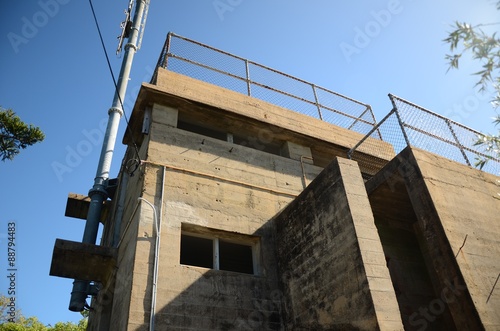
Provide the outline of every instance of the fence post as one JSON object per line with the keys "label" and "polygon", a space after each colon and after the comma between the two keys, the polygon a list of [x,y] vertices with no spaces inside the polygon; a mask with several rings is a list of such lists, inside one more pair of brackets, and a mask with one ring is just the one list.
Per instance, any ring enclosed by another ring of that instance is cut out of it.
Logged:
{"label": "fence post", "polygon": [[394,100],[394,96],[392,94],[388,94],[389,97],[393,106],[393,108],[395,111],[396,116],[399,124],[401,128],[407,146],[411,146],[410,143],[409,139],[407,135],[404,127],[405,127],[404,123],[401,118],[399,112],[398,108]]}
{"label": "fence post", "polygon": [[463,148],[463,147],[455,133],[449,119],[445,119],[445,121],[456,143],[458,148],[459,148],[461,153],[465,160],[468,166],[471,166],[471,164]]}
{"label": "fence post", "polygon": [[317,107],[319,116],[319,117],[322,121],[323,119],[321,111],[321,108],[318,99],[315,86],[316,85],[312,84],[311,85],[313,92],[315,100],[315,103]]}
{"label": "fence post", "polygon": [[167,69],[168,60],[168,56],[170,52],[171,42],[172,33],[170,31],[167,36],[167,38],[165,48],[165,56],[163,62],[163,68]]}
{"label": "fence post", "polygon": [[250,76],[248,60],[245,59],[246,74],[247,90],[248,96],[251,96],[251,89]]}
{"label": "fence post", "polygon": [[395,113],[399,124],[403,134],[405,141],[407,145],[407,146],[411,146],[409,139],[406,132],[404,123],[401,118],[399,112],[400,111],[396,108],[393,109],[395,109]]}

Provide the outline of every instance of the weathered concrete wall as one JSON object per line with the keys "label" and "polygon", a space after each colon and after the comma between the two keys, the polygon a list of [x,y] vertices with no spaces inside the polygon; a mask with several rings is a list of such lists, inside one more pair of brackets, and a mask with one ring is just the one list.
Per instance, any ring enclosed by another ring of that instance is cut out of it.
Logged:
{"label": "weathered concrete wall", "polygon": [[[420,307],[424,307],[435,298],[435,293],[422,256],[417,238],[413,231],[400,227],[396,227],[386,221],[383,216],[376,215],[375,220],[386,258],[387,263],[391,276],[396,297],[398,301],[402,319],[405,326],[405,330],[419,330],[422,326],[416,313]],[[445,322],[441,320],[445,314],[440,314],[433,322],[433,326],[437,327],[441,330],[452,330],[452,328],[447,328]]]}
{"label": "weathered concrete wall", "polygon": [[[307,138],[321,142],[325,142],[327,146],[320,146],[316,152],[318,160],[327,162],[321,166],[326,166],[334,156],[347,156],[347,151],[355,145],[363,138],[364,134],[333,125],[324,121],[283,108],[261,100],[164,69],[158,67],[157,85],[148,84],[144,83],[139,93],[130,121],[131,128],[138,141],[144,108],[155,103],[163,103],[169,106],[181,108],[185,107],[193,109],[201,106],[206,109],[220,109],[225,111],[224,117],[243,116],[247,118],[247,125],[253,123],[263,130],[266,126],[270,126],[287,135],[294,134],[300,136],[297,141],[289,140],[299,144]],[[370,166],[378,169],[395,155],[392,145],[377,139],[371,143],[377,145],[376,149],[365,149],[363,143],[359,148],[359,158],[363,159],[365,154],[370,154],[370,160],[379,162],[380,164]],[[128,132],[123,139],[125,143],[130,142],[130,135]],[[321,158],[328,154],[326,160]]]}
{"label": "weathered concrete wall", "polygon": [[[419,309],[428,309],[429,304],[440,294],[435,292],[429,271],[424,258],[425,247],[420,247],[421,237],[415,230],[417,219],[406,186],[397,169],[400,165],[401,155],[389,164],[366,183],[368,195],[389,270],[405,330],[419,330],[428,324]],[[439,330],[452,330],[456,329],[446,306],[441,313],[432,317],[432,329]]]}
{"label": "weathered concrete wall", "polygon": [[[160,68],[159,67],[157,85],[155,88],[160,89],[166,93],[197,102],[216,107],[257,120],[268,123],[306,135],[310,135],[322,140],[326,140],[342,146],[351,147],[355,145],[363,136],[362,134],[339,127],[333,126],[326,122],[298,113],[290,111],[258,99],[254,98],[195,79]],[[381,145],[388,145],[385,142]]]}
{"label": "weathered concrete wall", "polygon": [[389,266],[405,326],[409,330],[439,329],[495,330],[499,328],[499,294],[495,286],[499,276],[500,254],[500,225],[497,218],[500,208],[499,189],[497,177],[416,148],[407,148],[366,184],[375,218]]}
{"label": "weathered concrete wall", "polygon": [[[447,280],[455,285],[454,293],[458,301],[467,302],[469,294],[483,327],[488,330],[500,330],[500,290],[498,280],[500,273],[500,195],[500,188],[497,177],[418,149],[412,149],[413,159],[419,169],[434,210],[433,213],[421,213],[420,218],[420,229],[428,237],[432,235],[428,232],[429,222],[439,221],[450,250],[445,252],[452,255],[448,259],[454,259],[458,265],[460,275]],[[434,268],[450,268],[450,266],[440,266],[439,256],[435,256]],[[471,311],[472,316],[467,316],[469,320],[474,320],[476,316]],[[459,318],[459,311],[455,311],[454,318]],[[456,324],[460,327],[464,324]]]}
{"label": "weathered concrete wall", "polygon": [[[130,121],[132,135],[126,134],[123,142],[131,144],[132,138],[141,145],[141,154],[144,161],[142,183],[136,182],[138,192],[131,192],[130,204],[135,205],[137,196],[142,196],[163,211],[161,215],[162,224],[156,324],[158,328],[229,329],[277,329],[281,328],[279,294],[276,267],[274,228],[270,220],[300,193],[309,182],[313,180],[322,169],[301,156],[301,150],[324,161],[335,155],[342,155],[361,138],[359,134],[252,98],[180,75],[160,69],[158,85],[143,84]],[[154,257],[153,211],[142,201],[124,238],[116,280],[122,288],[129,291],[113,303],[112,324],[128,330],[142,330],[149,325]],[[182,224],[192,224],[233,233],[260,237],[259,274],[255,275],[238,274],[204,268],[181,265],[179,259]],[[175,121],[182,116],[183,123],[201,124],[236,135],[240,134],[264,144],[271,138],[274,149],[276,143],[289,142],[301,148],[287,158],[176,128]],[[152,107],[152,121],[148,137],[142,134],[143,117],[147,107]],[[377,261],[372,273],[378,272],[379,254],[367,256]],[[393,150],[388,146],[388,153],[379,157],[389,159]],[[164,170],[166,174],[165,180],[160,175]],[[154,104],[161,104],[167,107],[159,107]]]}
{"label": "weathered concrete wall", "polygon": [[[126,185],[122,192],[120,187],[115,196],[113,203],[112,220],[107,222],[103,234],[102,242],[107,245],[111,245],[113,241],[115,226],[119,227],[119,242],[115,242],[115,245],[119,244],[117,266],[112,278],[106,286],[99,291],[99,295],[91,301],[93,310],[90,314],[88,330],[98,331],[117,330],[127,330],[130,311],[131,296],[134,273],[134,261],[136,257],[136,248],[138,240],[138,229],[140,214],[137,198],[142,195],[145,176],[144,168],[135,170],[133,177],[126,171],[120,173],[122,182],[124,175],[128,177]],[[123,214],[120,220],[117,216],[116,211],[120,194],[124,194]],[[137,159],[135,148],[129,147],[123,160]],[[140,157],[145,157],[148,145],[147,140],[139,149]]]}
{"label": "weathered concrete wall", "polygon": [[[156,318],[155,323],[158,329],[178,330],[182,329],[213,330],[247,329],[274,330],[281,329],[279,293],[277,281],[273,223],[269,221],[304,189],[302,166],[308,180],[312,180],[322,169],[313,165],[267,153],[172,127],[172,121],[164,122],[164,117],[158,113],[160,106],[153,110],[153,122],[151,126],[145,169],[144,198],[163,208]],[[259,272],[256,276],[180,264],[180,245],[182,224],[192,224],[242,235],[258,236],[260,240]],[[140,211],[131,293],[130,312],[127,330],[141,330],[147,328],[149,321],[154,244],[151,213],[144,204]],[[164,168],[166,175],[163,184],[160,174]],[[162,186],[164,190],[163,202],[159,200]]]}
{"label": "weathered concrete wall", "polygon": [[284,322],[286,330],[402,330],[403,327],[381,244],[375,226],[361,174],[355,162],[339,158],[329,166],[276,218],[277,236],[276,240],[279,268],[284,298]]}
{"label": "weathered concrete wall", "polygon": [[[105,331],[113,329],[120,330],[126,330],[130,304],[130,299],[132,279],[132,272],[134,264],[137,235],[137,217],[134,217],[134,210],[137,205],[137,198],[142,192],[143,181],[144,177],[140,170],[137,170],[134,177],[130,177],[128,173],[120,173],[120,176],[128,176],[128,185],[121,184],[120,189],[126,191],[126,197],[124,203],[124,211],[121,220],[116,216],[117,208],[117,199],[113,201],[113,208],[110,217],[107,221],[103,232],[102,245],[111,246],[113,241],[115,226],[121,229],[120,234],[121,241],[118,250],[118,256],[116,269],[108,283],[100,290],[98,296],[92,299],[91,306],[93,310],[90,312],[89,319],[88,330],[98,331]],[[126,153],[124,159],[136,158],[136,152],[130,147]],[[145,149],[140,152],[145,156]],[[129,220],[131,225],[126,227]]]}

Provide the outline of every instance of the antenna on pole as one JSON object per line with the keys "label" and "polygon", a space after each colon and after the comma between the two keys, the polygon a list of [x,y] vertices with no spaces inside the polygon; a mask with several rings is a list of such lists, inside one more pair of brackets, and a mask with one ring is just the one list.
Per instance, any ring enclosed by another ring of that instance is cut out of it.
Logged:
{"label": "antenna on pole", "polygon": [[[125,15],[125,19],[121,22],[120,27],[122,30],[121,34],[117,37],[118,41],[118,45],[116,51],[116,55],[121,54],[123,42],[125,38],[129,38],[130,31],[133,22],[131,20],[133,5],[135,0],[130,0],[129,3],[128,8],[124,11]],[[145,24],[147,19],[148,12],[150,0],[145,0],[145,6],[144,10],[139,27],[140,32],[139,33],[137,44],[137,51],[141,46],[143,37]]]}
{"label": "antenna on pole", "polygon": [[[142,37],[145,21],[144,13],[147,13],[147,9],[149,5],[149,0],[135,0],[135,11],[133,20],[130,21],[134,0],[130,0],[128,8],[125,12],[127,17],[122,24],[122,31],[117,52],[121,50],[124,39],[127,38],[127,42],[123,48],[125,49],[123,60],[111,108],[108,111],[109,117],[93,187],[89,190],[90,203],[87,215],[87,219],[83,236],[82,243],[95,245],[98,231],[103,202],[108,198],[108,182],[114,148],[120,119],[124,112],[122,108],[129,79],[132,64],[134,56],[138,48],[138,41]],[[96,294],[97,288],[88,281],[75,279],[72,292],[69,306],[69,310],[77,312],[83,311],[88,306],[86,302],[87,297],[91,294]]]}
{"label": "antenna on pole", "polygon": [[134,0],[130,0],[129,3],[128,7],[124,12],[126,16],[124,21],[121,22],[120,27],[122,30],[121,34],[117,37],[119,41],[118,46],[116,51],[116,55],[117,55],[121,52],[122,48],[123,41],[124,39],[129,37],[129,34],[132,23],[131,19],[131,14]]}
{"label": "antenna on pole", "polygon": [[146,23],[147,17],[149,10],[149,6],[150,0],[146,0],[146,4],[142,18],[142,20],[140,28],[140,33],[138,41],[138,49],[140,49],[142,44],[142,41],[144,33],[144,28]]}

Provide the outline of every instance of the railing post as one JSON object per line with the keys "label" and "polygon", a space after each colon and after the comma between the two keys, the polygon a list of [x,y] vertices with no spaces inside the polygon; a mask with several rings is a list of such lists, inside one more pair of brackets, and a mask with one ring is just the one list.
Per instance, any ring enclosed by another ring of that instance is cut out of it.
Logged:
{"label": "railing post", "polygon": [[401,118],[399,112],[400,111],[396,108],[393,109],[395,109],[395,113],[399,124],[403,134],[405,141],[407,145],[407,146],[411,146],[409,139],[406,132],[404,123]]}
{"label": "railing post", "polygon": [[165,53],[163,61],[163,68],[167,69],[168,61],[168,57],[170,50],[171,40],[172,34],[170,31],[167,36],[166,44],[164,49]]}
{"label": "railing post", "polygon": [[389,97],[393,106],[393,108],[395,111],[396,116],[399,124],[401,128],[407,146],[411,146],[410,143],[409,139],[404,128],[405,126],[400,116],[398,108],[394,100],[394,96],[392,94],[388,94]]}
{"label": "railing post", "polygon": [[463,147],[455,133],[449,119],[445,119],[445,121],[458,147],[468,166],[471,166],[471,164],[464,150],[463,151]]}
{"label": "railing post", "polygon": [[314,84],[311,84],[311,85],[313,92],[315,100],[315,103],[317,107],[319,116],[319,117],[322,121],[323,119],[321,111],[321,108],[318,99],[316,91],[316,88]]}
{"label": "railing post", "polygon": [[249,65],[248,60],[245,59],[246,77],[247,86],[247,90],[248,96],[251,96],[251,87],[250,78]]}

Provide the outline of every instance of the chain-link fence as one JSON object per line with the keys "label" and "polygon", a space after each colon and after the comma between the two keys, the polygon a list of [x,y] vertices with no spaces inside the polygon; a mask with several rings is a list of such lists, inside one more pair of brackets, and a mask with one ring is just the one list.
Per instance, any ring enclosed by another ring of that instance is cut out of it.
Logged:
{"label": "chain-link fence", "polygon": [[370,165],[374,164],[369,155],[361,151],[372,150],[373,155],[377,155],[377,149],[382,145],[375,143],[378,138],[393,145],[396,154],[403,150],[406,146],[413,146],[473,167],[480,160],[488,160],[481,170],[494,174],[500,174],[500,160],[496,152],[488,149],[485,145],[476,143],[483,135],[479,132],[430,111],[396,96],[389,95],[394,109],[383,119],[355,146],[349,152],[349,158],[359,161],[360,165],[375,172]]}
{"label": "chain-link fence", "polygon": [[[169,32],[157,66],[178,73],[263,100],[270,103],[361,133],[366,134],[377,124],[370,106],[337,93],[256,63]],[[156,75],[151,80],[155,83]]]}

